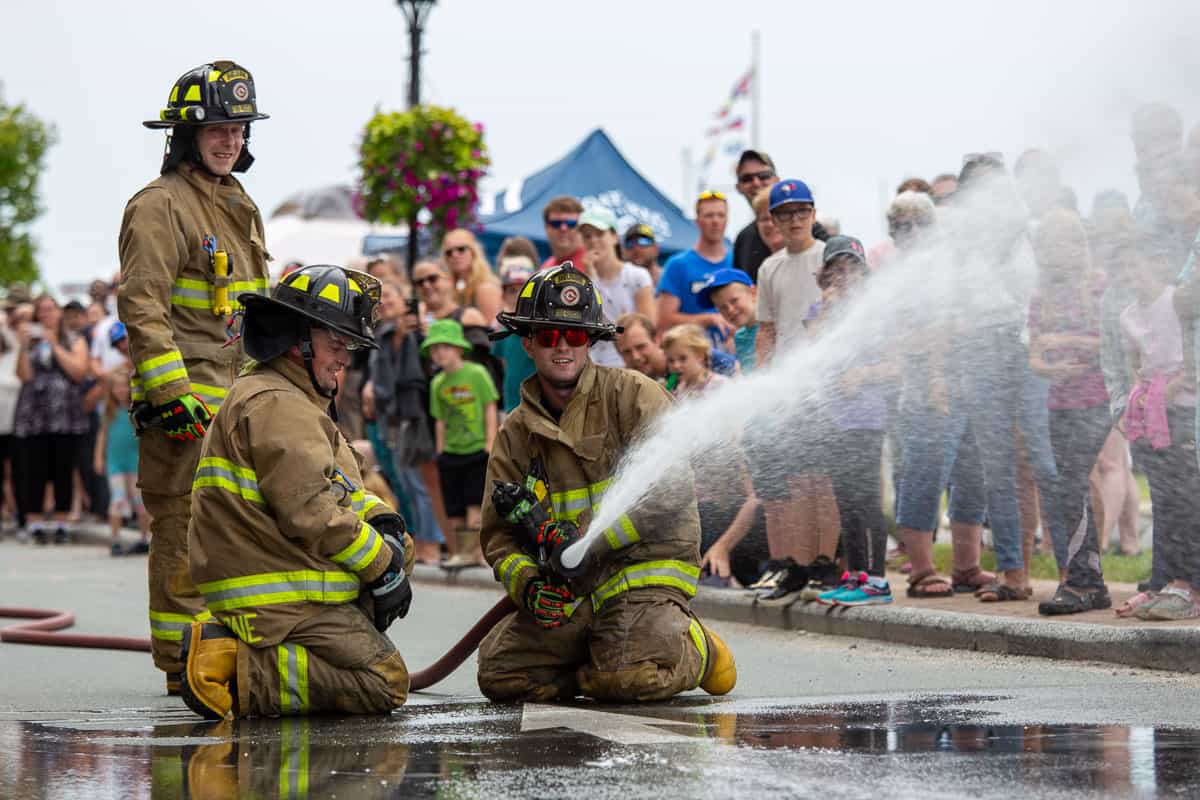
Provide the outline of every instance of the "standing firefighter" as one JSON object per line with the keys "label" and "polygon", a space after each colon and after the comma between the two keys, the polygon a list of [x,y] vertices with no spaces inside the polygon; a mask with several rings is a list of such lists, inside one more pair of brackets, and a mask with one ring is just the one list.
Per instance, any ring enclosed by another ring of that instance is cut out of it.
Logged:
{"label": "standing firefighter", "polygon": [[[670,405],[665,389],[635,371],[595,366],[588,349],[596,341],[613,339],[618,329],[603,318],[599,296],[590,280],[569,263],[534,274],[524,285],[514,313],[497,315],[506,332],[520,335],[537,373],[522,384],[521,403],[506,419],[495,440],[488,467],[489,493],[482,511],[482,541],[486,557],[517,608],[484,639],[478,656],[478,682],[484,694],[494,700],[568,700],[578,695],[613,701],[656,701],[699,686],[716,695],[731,691],[737,677],[731,652],[688,608],[699,578],[699,521],[690,472],[662,482],[656,495],[616,520],[573,570],[563,567],[562,553],[590,523],[621,455],[654,417]],[[522,503],[512,490],[529,489]]]}
{"label": "standing firefighter", "polygon": [[231,173],[246,171],[254,160],[246,148],[252,121],[268,118],[257,110],[253,80],[249,72],[230,61],[218,61],[193,69],[177,80],[158,119],[142,123],[147,127],[169,129],[161,176],[137,193],[126,206],[119,239],[121,278],[118,300],[119,318],[126,323],[135,370],[131,395],[140,425],[139,486],[153,522],[149,567],[150,623],[154,664],[167,674],[168,693],[178,693],[182,631],[195,619],[207,617],[204,604],[188,578],[186,542],[192,481],[200,454],[200,441],[244,360],[240,346],[225,346],[230,315],[241,306],[235,299],[239,292],[267,293],[269,285],[262,219],[256,206]]}
{"label": "standing firefighter", "polygon": [[384,631],[407,612],[411,598],[412,544],[401,517],[364,489],[358,456],[339,432],[331,413],[340,373],[351,362],[351,350],[375,347],[373,336],[380,284],[370,276],[330,265],[305,267],[284,277],[270,298],[244,293],[243,345],[255,364],[235,382],[205,441],[195,478],[188,546],[191,574],[216,621],[193,622],[184,635],[182,696],[190,708],[205,717],[298,715],[313,712],[386,713],[406,702],[409,682],[404,661]]}

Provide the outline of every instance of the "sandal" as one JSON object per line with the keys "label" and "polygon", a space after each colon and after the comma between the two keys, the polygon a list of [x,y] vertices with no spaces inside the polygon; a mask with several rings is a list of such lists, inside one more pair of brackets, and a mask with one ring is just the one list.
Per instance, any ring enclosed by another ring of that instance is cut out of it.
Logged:
{"label": "sandal", "polygon": [[1068,588],[1066,584],[1060,584],[1053,598],[1039,603],[1038,610],[1039,614],[1048,616],[1078,613],[1111,607],[1111,599],[1105,587],[1098,587],[1086,589],[1077,592]]}
{"label": "sandal", "polygon": [[1131,618],[1135,616],[1135,612],[1143,605],[1156,598],[1157,593],[1151,590],[1143,590],[1128,599],[1115,609],[1116,616],[1123,618]]}
{"label": "sandal", "polygon": [[952,584],[954,593],[974,593],[979,589],[995,582],[995,575],[984,571],[977,565],[965,570],[952,572]]}
{"label": "sandal", "polygon": [[[909,598],[922,599],[953,597],[953,590],[949,580],[937,574],[935,570],[930,569],[921,572],[911,574],[908,580],[908,587],[906,593]],[[946,591],[932,591],[933,586],[944,586]]]}
{"label": "sandal", "polygon": [[1032,598],[1032,588],[1019,589],[999,582],[993,582],[976,590],[975,595],[981,602],[1006,602],[1026,600]]}

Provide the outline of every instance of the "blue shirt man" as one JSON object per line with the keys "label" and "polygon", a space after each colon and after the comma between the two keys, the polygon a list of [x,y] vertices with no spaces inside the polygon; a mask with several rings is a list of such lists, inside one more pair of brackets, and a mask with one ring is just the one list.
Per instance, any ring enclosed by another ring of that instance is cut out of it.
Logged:
{"label": "blue shirt man", "polygon": [[706,311],[698,303],[697,294],[707,283],[710,276],[718,270],[732,267],[732,254],[724,238],[727,216],[727,202],[724,194],[709,191],[701,194],[696,202],[696,220],[699,236],[696,246],[688,251],[677,254],[667,261],[656,291],[658,323],[662,331],[680,324],[693,323],[706,328],[716,347],[724,349],[724,343],[734,329],[716,312]]}

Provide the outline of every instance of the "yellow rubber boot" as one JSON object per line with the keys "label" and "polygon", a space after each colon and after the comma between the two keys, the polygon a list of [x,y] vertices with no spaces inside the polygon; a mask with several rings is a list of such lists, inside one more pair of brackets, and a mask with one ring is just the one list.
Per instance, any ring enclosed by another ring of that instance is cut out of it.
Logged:
{"label": "yellow rubber boot", "polygon": [[703,626],[708,648],[708,664],[706,672],[700,683],[700,688],[712,695],[724,695],[730,692],[735,687],[737,679],[737,670],[733,654],[727,645],[710,628]]}
{"label": "yellow rubber boot", "polygon": [[232,711],[235,697],[236,661],[238,641],[229,629],[218,623],[193,622],[189,629],[185,629],[182,645],[182,656],[185,663],[185,669],[181,683],[181,695],[188,707],[198,714],[209,719],[223,719]]}
{"label": "yellow rubber boot", "polygon": [[[192,800],[222,800],[239,796],[238,785],[238,764],[233,740],[220,743],[201,745],[186,759],[184,795]],[[225,738],[231,736],[233,723],[227,720],[203,732],[203,736]]]}

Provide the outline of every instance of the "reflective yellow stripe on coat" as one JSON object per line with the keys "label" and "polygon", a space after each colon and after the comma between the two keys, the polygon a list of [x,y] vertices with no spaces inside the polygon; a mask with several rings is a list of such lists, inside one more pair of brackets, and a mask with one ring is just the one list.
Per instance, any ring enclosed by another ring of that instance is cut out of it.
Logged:
{"label": "reflective yellow stripe on coat", "polygon": [[620,594],[631,589],[654,586],[676,588],[690,598],[696,595],[700,571],[699,567],[675,560],[660,560],[636,564],[625,568],[599,586],[591,595],[594,610],[598,612],[608,602]]}
{"label": "reflective yellow stripe on coat", "polygon": [[[213,284],[203,280],[180,278],[174,281],[170,300],[173,305],[190,308],[211,309],[214,289]],[[242,309],[241,305],[237,300],[237,295],[244,292],[253,292],[264,296],[269,294],[269,283],[266,278],[245,281],[231,281],[228,286],[230,306],[235,310]]]}
{"label": "reflective yellow stripe on coat", "polygon": [[188,375],[180,350],[173,350],[164,354],[142,361],[136,365],[136,370],[144,391],[148,391],[175,380],[182,378],[186,379]]}
{"label": "reflective yellow stripe on coat", "polygon": [[[551,502],[555,519],[577,522],[583,513],[589,510],[594,518],[599,512],[601,499],[611,483],[611,479],[605,479],[586,487],[562,492],[551,492]],[[622,515],[613,524],[603,531],[603,535],[611,550],[619,550],[640,542],[640,535],[631,519],[626,515]]]}
{"label": "reflective yellow stripe on coat", "polygon": [[150,627],[152,638],[168,641],[181,641],[183,631],[190,626],[193,621],[203,622],[211,619],[213,615],[207,610],[194,616],[168,612],[159,612],[151,610],[149,614]]}
{"label": "reflective yellow stripe on coat", "polygon": [[360,584],[356,575],[344,572],[311,570],[256,574],[202,583],[196,587],[205,597],[209,611],[216,612],[249,607],[298,602],[337,604],[354,601],[359,596]]}
{"label": "reflective yellow stripe on coat", "polygon": [[259,489],[256,473],[253,469],[240,466],[227,459],[213,456],[200,459],[193,483],[193,491],[206,487],[220,488],[251,502],[264,505],[266,502]]}
{"label": "reflective yellow stripe on coat", "polygon": [[497,571],[497,577],[505,588],[509,596],[518,607],[524,607],[524,598],[518,592],[521,582],[521,577],[526,570],[530,570],[536,575],[538,571],[536,564],[533,559],[521,552],[517,552],[510,555],[501,561]]}
{"label": "reflective yellow stripe on coat", "polygon": [[332,560],[343,566],[348,568],[357,573],[369,566],[378,554],[383,544],[383,537],[366,522],[361,522],[360,532],[353,542],[341,551],[331,556]]}

